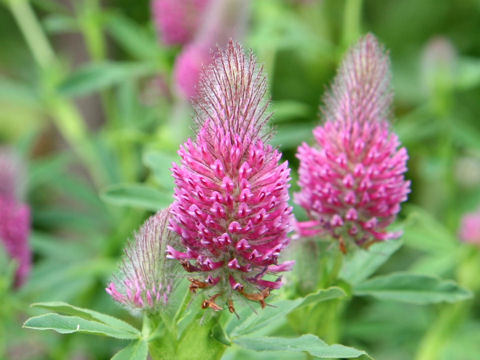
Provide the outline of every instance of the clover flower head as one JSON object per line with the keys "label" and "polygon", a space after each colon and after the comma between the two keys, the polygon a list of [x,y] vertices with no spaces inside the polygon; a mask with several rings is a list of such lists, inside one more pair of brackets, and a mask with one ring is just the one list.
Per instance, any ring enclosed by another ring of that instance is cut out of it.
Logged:
{"label": "clover flower head", "polygon": [[480,208],[477,211],[470,213],[464,215],[461,220],[461,224],[459,232],[459,236],[462,241],[473,244],[480,245]]}
{"label": "clover flower head", "polygon": [[174,76],[176,84],[182,94],[188,98],[193,98],[197,93],[197,85],[199,81],[201,72],[203,68],[208,66],[211,62],[212,56],[209,48],[202,43],[193,43],[184,48],[181,54],[177,57],[174,68]]}
{"label": "clover flower head", "polygon": [[133,310],[143,310],[149,312],[154,312],[167,304],[169,295],[174,290],[176,275],[175,264],[166,260],[166,247],[175,242],[176,235],[168,229],[168,209],[158,212],[147,220],[135,235],[135,239],[127,245],[120,270],[105,290],[116,301]]}
{"label": "clover flower head", "polygon": [[9,256],[17,262],[17,268],[15,276],[15,286],[18,287],[24,283],[28,276],[31,266],[31,252],[28,240],[30,233],[30,210],[28,205],[22,203],[20,199],[22,190],[21,185],[25,179],[25,170],[22,162],[11,149],[5,148],[0,148],[0,242]]}
{"label": "clover flower head", "polygon": [[263,301],[270,290],[281,287],[281,279],[277,274],[292,268],[293,262],[278,264],[278,257],[289,241],[287,235],[292,225],[292,208],[288,205],[289,169],[286,162],[280,164],[281,154],[267,142],[269,134],[265,127],[270,116],[266,94],[267,88],[266,79],[251,53],[246,54],[240,45],[230,41],[227,48],[216,55],[214,63],[203,72],[199,87],[199,94],[195,103],[197,132],[195,141],[190,139],[180,148],[181,165],[174,164],[172,170],[176,185],[170,227],[182,238],[183,250],[168,247],[168,257],[179,260],[187,271],[198,273],[199,278],[192,278],[191,291],[204,288],[216,294],[203,304],[217,309],[212,300],[219,296],[229,304],[229,310],[234,311],[232,297],[239,295],[251,300]]}
{"label": "clover flower head", "polygon": [[201,22],[205,10],[210,2],[210,0],[153,0],[151,3],[152,11],[155,25],[164,43],[168,45],[183,45],[189,43],[193,38]]}
{"label": "clover flower head", "polygon": [[367,245],[377,241],[398,237],[398,233],[387,232],[386,227],[392,223],[400,209],[400,203],[406,200],[410,187],[410,182],[404,179],[408,157],[406,149],[400,146],[398,136],[392,132],[388,121],[392,96],[390,85],[389,58],[373,35],[369,34],[358,42],[348,53],[339,70],[331,90],[326,94],[324,111],[325,122],[314,130],[316,145],[310,146],[304,143],[299,147],[297,156],[300,160],[299,177],[300,192],[295,195],[295,201],[307,211],[311,221],[297,223],[297,230],[300,235],[307,236],[319,234],[331,235],[339,240],[341,247],[345,239],[351,239],[358,245]]}
{"label": "clover flower head", "polygon": [[174,78],[176,86],[180,95],[187,99],[190,99],[198,95],[198,85],[203,68],[208,66],[214,61],[214,57],[210,50],[215,47],[222,47],[226,46],[229,40],[242,38],[245,31],[248,18],[250,0],[211,0],[203,16],[194,40],[182,49],[181,53],[177,56],[174,67]]}

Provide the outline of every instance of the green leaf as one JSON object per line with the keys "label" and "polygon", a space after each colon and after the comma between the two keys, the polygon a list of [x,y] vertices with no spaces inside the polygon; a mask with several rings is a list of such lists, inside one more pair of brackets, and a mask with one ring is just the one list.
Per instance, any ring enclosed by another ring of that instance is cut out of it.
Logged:
{"label": "green leaf", "polygon": [[68,15],[58,14],[53,14],[45,17],[44,24],[45,28],[49,33],[54,34],[73,32],[77,32],[80,29],[77,21],[75,18]]}
{"label": "green leaf", "polygon": [[71,315],[80,317],[86,320],[97,321],[116,329],[123,331],[127,333],[131,333],[132,335],[139,336],[140,334],[139,330],[127,323],[121,320],[111,316],[88,309],[77,307],[64,302],[60,302],[54,301],[55,302],[35,303],[30,306],[45,309],[62,313],[67,315]]}
{"label": "green leaf", "polygon": [[108,203],[121,206],[130,206],[155,211],[169,206],[173,200],[172,195],[166,192],[163,192],[142,184],[116,184],[109,186],[102,191],[101,198]]}
{"label": "green leaf", "polygon": [[153,33],[148,32],[133,21],[127,17],[117,13],[110,13],[106,19],[106,29],[108,32],[121,47],[131,55],[135,56],[139,59],[152,60],[158,59],[160,52],[160,45]]}
{"label": "green leaf", "polygon": [[308,334],[295,338],[267,337],[243,337],[235,339],[234,343],[244,348],[257,351],[278,351],[301,352],[308,352],[310,355],[321,358],[332,358],[336,359],[347,358],[356,358],[367,354],[363,351],[337,344],[329,345],[314,335]]}
{"label": "green leaf", "polygon": [[408,206],[406,209],[408,216],[404,224],[404,233],[402,238],[407,246],[431,253],[437,253],[441,252],[446,253],[451,253],[457,246],[458,242],[444,225],[438,221],[430,214],[422,208],[413,206]]}
{"label": "green leaf", "polygon": [[148,343],[144,340],[139,340],[132,343],[117,353],[112,357],[112,360],[143,360],[147,359],[148,353]]}
{"label": "green leaf", "polygon": [[58,89],[59,94],[67,97],[72,96],[83,95],[103,90],[111,86],[130,79],[150,74],[154,71],[151,66],[145,64],[129,63],[124,63],[104,62],[90,64],[77,70],[61,83]]}
{"label": "green leaf", "polygon": [[307,117],[311,115],[311,110],[309,106],[303,103],[296,101],[286,100],[281,101],[276,101],[272,103],[272,110],[274,114],[273,117],[273,121],[277,123],[290,120]]}
{"label": "green leaf", "polygon": [[294,148],[298,147],[304,141],[308,142],[313,138],[312,131],[315,125],[308,123],[302,123],[300,124],[286,124],[275,128],[275,135],[272,140],[272,144],[281,148]]}
{"label": "green leaf", "polygon": [[314,293],[307,295],[303,300],[297,307],[298,308],[317,303],[343,297],[347,295],[344,290],[338,287],[331,287],[326,289],[321,289]]}
{"label": "green leaf", "polygon": [[455,84],[459,89],[466,90],[474,88],[480,85],[480,60],[477,58],[472,58],[464,57],[459,60],[458,67],[455,82]]}
{"label": "green leaf", "polygon": [[470,291],[460,287],[455,282],[448,280],[442,280],[438,278],[429,276],[405,273],[395,273],[387,275],[375,277],[360,283],[355,286],[353,290],[354,294],[360,296],[370,295],[383,300],[389,300],[398,301],[416,304],[424,304],[444,302],[448,302],[452,303],[470,298],[472,295]]}
{"label": "green leaf", "polygon": [[390,241],[380,242],[373,245],[367,250],[359,248],[347,255],[340,273],[340,277],[351,284],[356,284],[366,279],[371,275],[395,253],[402,245],[402,240],[388,240]]}
{"label": "green leaf", "polygon": [[53,330],[61,334],[65,334],[78,333],[76,332],[102,335],[122,339],[134,339],[138,338],[138,335],[120,330],[96,321],[87,320],[77,316],[66,316],[53,313],[48,313],[42,315],[33,317],[29,319],[24,323],[23,327],[31,329],[42,330]]}
{"label": "green leaf", "polygon": [[246,306],[240,310],[238,318],[232,318],[226,327],[226,333],[231,337],[249,334],[261,329],[264,327],[285,316],[303,302],[303,298],[292,300],[283,300],[273,303],[269,306],[263,309],[258,310],[258,312],[253,312],[250,307]]}
{"label": "green leaf", "polygon": [[171,171],[172,163],[178,160],[178,156],[174,156],[165,152],[154,150],[148,150],[143,155],[143,161],[144,165],[150,168],[157,183],[164,188],[169,190],[173,190],[174,182]]}

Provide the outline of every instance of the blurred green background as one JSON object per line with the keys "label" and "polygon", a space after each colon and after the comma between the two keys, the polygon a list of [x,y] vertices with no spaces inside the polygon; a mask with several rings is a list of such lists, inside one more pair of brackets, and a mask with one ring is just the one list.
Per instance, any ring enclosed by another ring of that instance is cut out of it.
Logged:
{"label": "blurred green background", "polygon": [[[107,359],[123,345],[113,340],[92,341],[88,336],[65,336],[21,330],[21,322],[36,311],[28,308],[30,302],[62,300],[126,317],[130,316],[113,302],[103,290],[117,263],[124,243],[149,213],[171,203],[173,185],[169,170],[179,144],[190,135],[191,109],[175,92],[171,73],[180,47],[166,47],[157,39],[148,1],[48,0],[0,0],[0,143],[15,147],[28,164],[25,201],[32,207],[32,233],[30,241],[34,254],[34,267],[28,283],[19,290],[0,294],[0,355],[7,359]],[[245,46],[252,48],[269,75],[276,143],[294,168],[292,192],[296,190],[296,148],[302,141],[312,141],[311,129],[318,124],[322,93],[331,82],[344,52],[362,33],[373,32],[389,51],[392,63],[394,98],[393,126],[410,155],[408,178],[412,180],[412,193],[403,207],[399,223],[403,229],[405,245],[381,271],[405,270],[455,279],[478,294],[480,287],[480,259],[477,248],[459,242],[457,234],[461,216],[480,207],[480,0],[326,0],[320,1],[252,0]],[[427,336],[438,336],[442,359],[469,360],[480,359],[480,302],[477,296],[459,311],[452,304],[429,307],[354,299],[341,323],[342,342],[367,350],[377,359],[414,359]],[[35,16],[55,53],[51,55],[35,22]],[[30,49],[22,33],[30,33],[32,45]],[[296,207],[299,220],[305,215]]]}

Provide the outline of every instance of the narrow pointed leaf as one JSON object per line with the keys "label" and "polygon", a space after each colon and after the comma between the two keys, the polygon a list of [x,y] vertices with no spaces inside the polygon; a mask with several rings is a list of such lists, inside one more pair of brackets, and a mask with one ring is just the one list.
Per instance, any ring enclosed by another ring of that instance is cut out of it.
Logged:
{"label": "narrow pointed leaf", "polygon": [[78,307],[69,304],[64,302],[60,302],[54,301],[55,302],[36,303],[31,306],[45,309],[67,315],[77,316],[86,320],[96,321],[104,324],[116,329],[129,333],[136,336],[140,336],[140,331],[134,327],[127,323],[121,320],[111,316],[91,310]]}
{"label": "narrow pointed leaf", "polygon": [[112,204],[123,206],[128,206],[155,211],[167,207],[171,203],[173,199],[172,195],[166,192],[162,192],[154,188],[140,184],[117,184],[106,187],[101,194],[101,198],[105,201]]}
{"label": "narrow pointed leaf", "polygon": [[363,351],[337,344],[329,345],[314,335],[309,334],[294,338],[268,337],[243,337],[235,339],[234,343],[246,349],[257,351],[278,351],[301,352],[308,352],[310,355],[321,358],[337,359],[350,358],[357,358],[367,354]]}
{"label": "narrow pointed leaf", "polygon": [[388,275],[375,277],[360,283],[355,286],[353,290],[355,295],[362,296],[369,295],[380,299],[398,301],[417,304],[424,304],[444,302],[448,302],[452,303],[470,298],[472,295],[470,291],[461,287],[453,281],[445,280],[430,276],[404,273],[394,273]]}
{"label": "narrow pointed leaf", "polygon": [[361,249],[356,249],[355,251],[348,255],[340,274],[340,277],[351,284],[356,284],[366,279],[371,275],[382,265],[402,246],[402,240],[388,240],[390,241],[380,242],[373,245],[367,250]]}
{"label": "narrow pointed leaf", "polygon": [[121,339],[134,339],[138,338],[138,334],[133,334],[120,329],[117,329],[99,322],[90,320],[86,320],[77,316],[66,316],[53,313],[48,313],[28,319],[24,324],[23,327],[31,329],[42,330],[52,330],[62,334],[68,334],[80,332],[81,333],[86,333],[106,336]]}

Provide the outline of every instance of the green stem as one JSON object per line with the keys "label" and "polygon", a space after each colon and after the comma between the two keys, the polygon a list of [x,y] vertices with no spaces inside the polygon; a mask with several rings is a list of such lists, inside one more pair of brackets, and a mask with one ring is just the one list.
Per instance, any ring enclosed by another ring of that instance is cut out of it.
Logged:
{"label": "green stem", "polygon": [[54,53],[28,1],[29,0],[7,0],[9,7],[20,28],[37,63],[43,68],[45,68],[54,61],[55,57]]}
{"label": "green stem", "polygon": [[[89,139],[88,130],[80,114],[73,104],[66,100],[59,97],[55,93],[51,94],[49,84],[47,84],[47,108],[60,132],[86,166],[97,185],[102,184],[102,168],[98,162],[94,149]],[[9,7],[31,51],[36,62],[44,71],[44,75],[47,75],[56,61],[55,55],[28,1],[24,0],[8,0]]]}
{"label": "green stem", "polygon": [[361,33],[361,20],[362,4],[362,0],[346,0],[345,5],[343,24],[343,37],[342,41],[345,48],[347,48],[358,38]]}

